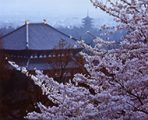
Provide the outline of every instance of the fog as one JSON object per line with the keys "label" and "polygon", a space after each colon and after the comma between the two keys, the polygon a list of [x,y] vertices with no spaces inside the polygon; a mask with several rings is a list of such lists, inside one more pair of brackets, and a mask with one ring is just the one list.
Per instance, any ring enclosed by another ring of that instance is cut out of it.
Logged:
{"label": "fog", "polygon": [[111,18],[105,14],[101,10],[97,9],[93,6],[89,0],[0,0],[0,20],[1,24],[4,23],[9,23],[20,24],[26,20],[29,20],[33,22],[38,22],[43,20],[41,19],[47,19],[50,24],[52,24],[56,25],[56,24],[60,25],[64,25],[64,24],[68,25],[79,24],[81,23],[81,19],[84,18],[89,12],[89,16],[95,19],[99,22],[102,21],[102,23],[106,23],[111,21]]}

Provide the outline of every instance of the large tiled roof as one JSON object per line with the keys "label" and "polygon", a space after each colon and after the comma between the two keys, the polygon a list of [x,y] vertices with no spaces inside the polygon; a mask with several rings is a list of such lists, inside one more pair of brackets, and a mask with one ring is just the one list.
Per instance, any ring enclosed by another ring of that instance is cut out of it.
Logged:
{"label": "large tiled roof", "polygon": [[44,23],[28,23],[30,24],[26,24],[20,27],[14,31],[9,33],[1,38],[3,47],[2,48],[2,49],[13,50],[23,50],[27,49],[32,50],[48,50],[55,49],[58,45],[60,42],[60,41],[64,40],[66,44],[66,46],[74,47],[76,43],[76,39],[72,38],[69,36],[61,32],[49,25]]}

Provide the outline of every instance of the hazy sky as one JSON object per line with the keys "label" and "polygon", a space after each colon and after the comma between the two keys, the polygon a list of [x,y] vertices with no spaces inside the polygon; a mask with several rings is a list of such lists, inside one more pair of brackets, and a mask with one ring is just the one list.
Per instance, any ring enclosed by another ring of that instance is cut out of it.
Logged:
{"label": "hazy sky", "polygon": [[[106,22],[109,18],[104,13],[97,9],[91,4],[89,0],[0,0],[0,19],[1,21],[4,20],[8,22],[10,21],[13,22],[19,21],[27,19],[33,21],[40,21],[45,18],[45,19],[49,20],[49,22],[53,23],[57,22],[62,23],[62,21],[66,21],[67,19],[68,24],[72,19],[75,23],[77,19],[79,19],[83,18],[87,15],[87,11],[89,11],[89,15],[94,18],[100,18],[100,20],[106,19]],[[74,20],[75,18],[75,22]]]}

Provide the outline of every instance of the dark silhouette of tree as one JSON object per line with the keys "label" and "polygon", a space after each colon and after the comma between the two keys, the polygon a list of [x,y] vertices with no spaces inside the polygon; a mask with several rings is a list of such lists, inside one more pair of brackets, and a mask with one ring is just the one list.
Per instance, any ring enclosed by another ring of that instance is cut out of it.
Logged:
{"label": "dark silhouette of tree", "polygon": [[39,109],[35,109],[34,106],[37,102],[41,101],[46,104],[49,105],[49,104],[52,105],[53,103],[49,101],[47,101],[47,97],[46,96],[42,96],[42,92],[40,88],[39,87],[34,85],[33,81],[29,78],[25,76],[19,72],[12,69],[7,68],[10,67],[7,60],[6,56],[8,56],[8,55],[5,50],[1,49],[3,48],[2,40],[0,40],[0,120],[25,120],[24,117],[25,116],[27,112],[25,111],[31,111],[33,110],[37,111]]}
{"label": "dark silhouette of tree", "polygon": [[2,50],[2,45],[3,47],[2,42],[2,41],[0,38],[0,80],[8,80],[10,77],[10,72],[7,67],[7,61],[5,57],[5,53],[6,54],[4,50]]}

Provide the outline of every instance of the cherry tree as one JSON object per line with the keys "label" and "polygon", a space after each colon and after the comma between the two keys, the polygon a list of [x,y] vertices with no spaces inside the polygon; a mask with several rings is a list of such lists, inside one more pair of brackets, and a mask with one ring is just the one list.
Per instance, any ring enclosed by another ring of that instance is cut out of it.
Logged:
{"label": "cherry tree", "polygon": [[86,52],[81,53],[85,59],[86,62],[85,67],[89,74],[84,75],[82,74],[76,74],[73,80],[68,83],[64,84],[57,82],[45,75],[40,71],[36,71],[36,75],[29,74],[27,70],[18,66],[12,62],[9,62],[10,64],[23,73],[32,78],[36,85],[40,86],[44,94],[48,95],[48,99],[52,101],[56,106],[45,106],[39,102],[37,107],[40,109],[40,112],[33,112],[29,113],[26,117],[27,119],[36,120],[51,120],[49,119],[62,120],[68,119],[75,120],[88,120],[92,119],[97,120],[106,120],[111,119],[124,120],[122,119],[140,120],[138,119],[147,120],[148,118],[148,1],[146,0],[90,0],[96,8],[99,8],[115,18],[116,22],[118,22],[118,26],[114,29],[124,29],[128,30],[128,34],[125,37],[121,43],[120,48],[108,50],[106,46],[110,45],[115,43],[112,41],[105,41],[98,37],[94,41],[95,45],[96,46],[92,47],[86,44],[82,41],[78,41],[80,45],[85,48]]}
{"label": "cherry tree", "polygon": [[131,42],[135,41],[136,42],[141,41],[148,42],[148,36],[147,38],[148,30],[147,32],[148,25],[147,27],[148,19],[148,1],[146,0],[90,0],[96,8],[99,8],[115,18],[116,22],[120,23],[118,27],[116,27],[116,31],[117,30],[120,28],[124,28],[128,30],[129,32],[127,39]]}

